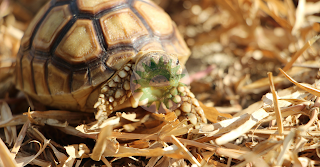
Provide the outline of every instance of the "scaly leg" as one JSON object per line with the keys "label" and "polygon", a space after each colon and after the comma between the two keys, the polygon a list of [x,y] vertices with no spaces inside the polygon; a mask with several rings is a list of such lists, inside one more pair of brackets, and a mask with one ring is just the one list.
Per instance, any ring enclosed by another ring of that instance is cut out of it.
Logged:
{"label": "scaly leg", "polygon": [[110,80],[101,86],[101,91],[97,102],[95,103],[94,108],[97,108],[98,112],[96,115],[96,119],[102,115],[108,116],[109,115],[116,109],[117,109],[125,102],[131,97],[132,93],[130,87],[130,79],[132,72],[131,67],[132,69],[132,64],[126,64],[123,68],[116,73],[114,75]]}
{"label": "scaly leg", "polygon": [[200,122],[207,123],[207,120],[203,110],[200,106],[199,102],[198,101],[195,97],[193,93],[191,92],[187,86],[182,86],[184,87],[178,87],[178,91],[186,95],[181,97],[182,103],[180,107],[174,110],[174,111],[179,118],[187,117],[191,123],[195,125]]}

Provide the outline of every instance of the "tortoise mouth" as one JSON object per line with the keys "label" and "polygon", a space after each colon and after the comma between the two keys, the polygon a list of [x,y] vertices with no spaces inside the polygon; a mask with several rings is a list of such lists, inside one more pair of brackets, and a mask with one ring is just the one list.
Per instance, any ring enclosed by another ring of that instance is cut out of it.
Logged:
{"label": "tortoise mouth", "polygon": [[183,78],[185,74],[182,74],[182,69],[179,63],[177,56],[172,54],[168,54],[162,51],[151,51],[153,52],[148,52],[140,56],[137,60],[134,68],[133,69],[133,74],[131,80],[131,87],[132,93],[139,93],[139,106],[143,107],[147,110],[153,112],[164,113],[162,112],[172,111],[178,107],[179,107],[181,101],[179,100],[183,94],[177,91],[179,86],[186,86],[179,81]]}
{"label": "tortoise mouth", "polygon": [[182,69],[179,63],[179,61],[176,55],[170,54],[165,53],[167,52],[159,51],[153,51],[142,54],[137,60],[134,69],[133,67],[134,76],[141,86],[144,87],[155,86],[153,87],[172,86],[177,86],[178,83],[183,76],[182,71]]}
{"label": "tortoise mouth", "polygon": [[154,77],[150,80],[149,85],[152,87],[166,87],[170,86],[170,81],[165,77],[161,75],[158,75]]}

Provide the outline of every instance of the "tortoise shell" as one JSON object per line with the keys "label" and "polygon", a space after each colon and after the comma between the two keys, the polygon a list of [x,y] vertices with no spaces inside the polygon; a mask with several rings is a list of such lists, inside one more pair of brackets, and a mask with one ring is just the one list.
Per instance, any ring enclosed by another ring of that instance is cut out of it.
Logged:
{"label": "tortoise shell", "polygon": [[190,54],[190,52],[175,25],[170,18],[162,9],[152,2],[147,0],[53,0],[45,5],[34,18],[27,29],[21,41],[21,46],[17,57],[16,74],[16,87],[24,92],[34,99],[46,105],[73,110],[86,110],[94,107],[88,101],[89,95],[101,85],[109,80],[117,70],[134,58],[139,51],[158,50],[162,50],[170,53],[177,54],[181,64],[184,64]]}

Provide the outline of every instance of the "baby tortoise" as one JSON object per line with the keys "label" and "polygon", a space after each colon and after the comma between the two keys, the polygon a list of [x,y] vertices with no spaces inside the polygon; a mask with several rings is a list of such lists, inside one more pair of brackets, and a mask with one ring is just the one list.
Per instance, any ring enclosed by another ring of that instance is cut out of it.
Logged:
{"label": "baby tortoise", "polygon": [[[169,108],[177,106],[171,109],[181,118],[188,118],[194,124],[207,121],[203,111],[198,102],[186,86],[178,81],[183,77],[180,70],[191,53],[168,14],[151,1],[147,0],[52,0],[45,5],[34,18],[27,29],[21,41],[21,46],[17,57],[16,74],[16,87],[24,92],[32,98],[46,105],[63,109],[92,112],[96,111],[103,112],[108,115],[114,111],[129,107],[137,107],[143,105],[149,105],[155,104],[158,108]],[[160,100],[156,98],[161,96],[166,96]],[[132,75],[136,80],[131,80]]]}

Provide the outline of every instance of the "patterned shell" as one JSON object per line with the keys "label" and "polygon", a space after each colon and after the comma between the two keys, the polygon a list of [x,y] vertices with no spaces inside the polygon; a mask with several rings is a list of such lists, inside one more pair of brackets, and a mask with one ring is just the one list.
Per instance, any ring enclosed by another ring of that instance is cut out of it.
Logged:
{"label": "patterned shell", "polygon": [[[16,74],[16,85],[18,89],[22,90],[31,97],[47,105],[56,106],[60,108],[76,110],[85,110],[92,107],[87,104],[87,100],[91,98],[90,94],[103,83],[107,82],[113,75],[119,69],[133,58],[139,51],[154,50],[163,50],[169,53],[173,53],[177,54],[181,63],[184,64],[190,54],[190,52],[175,25],[170,18],[162,9],[152,2],[147,0],[53,0],[45,5],[34,18],[27,29],[21,41],[21,45],[19,53],[17,57]],[[93,95],[91,101],[98,99]]]}

